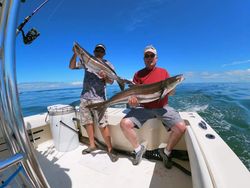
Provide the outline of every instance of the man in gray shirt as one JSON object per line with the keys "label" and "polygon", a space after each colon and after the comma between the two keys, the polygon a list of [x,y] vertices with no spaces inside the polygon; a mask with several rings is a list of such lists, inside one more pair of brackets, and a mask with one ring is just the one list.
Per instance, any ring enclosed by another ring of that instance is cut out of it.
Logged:
{"label": "man in gray shirt", "polygon": [[[93,112],[89,110],[86,106],[93,103],[101,102],[106,100],[106,83],[112,84],[115,80],[110,80],[107,76],[104,71],[99,71],[99,77],[95,74],[87,71],[84,68],[83,62],[76,63],[77,56],[74,47],[73,49],[74,53],[70,61],[69,68],[72,69],[84,69],[85,71],[84,79],[83,84],[83,89],[81,95],[80,114],[80,118],[81,126],[85,127],[88,135],[90,144],[88,148],[82,151],[83,154],[90,153],[96,149],[94,138],[94,124],[95,124]],[[99,127],[105,142],[107,146],[107,153],[113,163],[118,160],[117,156],[112,149],[111,139],[106,113],[101,120],[97,123]],[[109,66],[114,69],[113,65],[109,62],[103,58],[106,53],[106,47],[102,44],[96,44],[94,51],[94,56],[98,59],[103,63]]]}

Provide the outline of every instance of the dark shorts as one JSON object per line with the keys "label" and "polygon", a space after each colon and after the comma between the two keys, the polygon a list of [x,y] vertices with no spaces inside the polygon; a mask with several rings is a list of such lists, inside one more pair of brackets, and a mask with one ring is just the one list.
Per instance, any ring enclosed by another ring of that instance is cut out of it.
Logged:
{"label": "dark shorts", "polygon": [[147,120],[156,118],[162,121],[163,124],[166,128],[171,129],[176,123],[183,122],[183,121],[179,114],[174,108],[170,107],[167,105],[166,104],[163,108],[155,109],[136,108],[132,108],[130,111],[124,118],[128,118],[135,124],[137,128],[141,128],[143,125]]}

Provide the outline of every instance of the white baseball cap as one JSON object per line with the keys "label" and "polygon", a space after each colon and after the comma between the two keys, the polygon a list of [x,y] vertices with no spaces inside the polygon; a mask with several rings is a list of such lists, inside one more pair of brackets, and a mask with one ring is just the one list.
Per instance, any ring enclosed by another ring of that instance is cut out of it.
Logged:
{"label": "white baseball cap", "polygon": [[150,52],[156,55],[157,55],[157,51],[156,50],[153,46],[154,45],[150,45],[146,46],[144,50],[144,54],[148,52]]}

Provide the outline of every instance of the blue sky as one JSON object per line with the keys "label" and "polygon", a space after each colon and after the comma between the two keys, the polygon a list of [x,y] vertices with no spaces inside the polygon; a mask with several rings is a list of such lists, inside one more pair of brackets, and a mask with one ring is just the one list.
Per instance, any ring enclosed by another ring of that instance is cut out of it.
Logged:
{"label": "blue sky", "polygon": [[[87,0],[83,1],[69,0],[50,0],[30,21],[25,27],[25,31],[33,27],[37,28],[41,34],[31,45],[24,45],[20,34],[17,38],[17,65],[16,69],[18,83],[31,82],[58,82],[78,84],[82,82],[84,72],[80,70],[69,70],[68,65],[72,52],[73,41],[77,41],[91,53],[96,43],[105,43],[107,50],[106,59],[112,62],[119,76],[132,79],[134,72],[144,67],[143,56],[143,50],[146,45],[152,44],[157,48],[159,57],[158,66],[166,68],[171,75],[184,74],[187,82],[250,82],[250,1],[244,0],[240,1],[234,0],[152,0],[128,0],[124,1],[114,0]],[[43,0],[27,0],[25,4],[21,4],[19,23],[39,5]]]}

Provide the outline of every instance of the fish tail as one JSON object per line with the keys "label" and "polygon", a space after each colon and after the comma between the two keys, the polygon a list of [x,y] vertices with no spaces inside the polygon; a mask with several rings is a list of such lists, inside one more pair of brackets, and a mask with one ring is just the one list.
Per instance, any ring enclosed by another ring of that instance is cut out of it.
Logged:
{"label": "fish tail", "polygon": [[125,83],[124,79],[119,78],[117,81],[118,84],[122,92],[125,88]]}
{"label": "fish tail", "polygon": [[126,79],[118,78],[118,80],[117,81],[119,86],[122,91],[125,89],[125,84],[128,84],[129,88],[130,87],[135,84],[131,81]]}
{"label": "fish tail", "polygon": [[94,116],[98,121],[98,122],[102,119],[104,115],[106,110],[107,110],[108,105],[107,105],[106,101],[103,102],[95,103],[85,106],[88,108],[92,111],[94,112]]}

